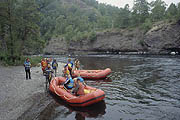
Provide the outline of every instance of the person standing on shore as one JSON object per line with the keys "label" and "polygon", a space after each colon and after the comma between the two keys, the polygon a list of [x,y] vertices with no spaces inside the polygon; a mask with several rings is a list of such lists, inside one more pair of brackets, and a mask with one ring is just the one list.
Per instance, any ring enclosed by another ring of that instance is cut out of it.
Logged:
{"label": "person standing on shore", "polygon": [[80,68],[80,62],[77,58],[74,62],[75,66],[75,70],[79,70]]}
{"label": "person standing on shore", "polygon": [[64,66],[64,70],[65,70],[67,75],[70,74],[72,78],[73,63],[69,57],[67,64]]}
{"label": "person standing on shore", "polygon": [[46,86],[48,81],[49,85],[53,76],[53,69],[52,71],[51,66],[52,65],[48,64],[45,70],[46,82]]}
{"label": "person standing on shore", "polygon": [[31,64],[29,58],[26,58],[25,62],[24,63],[25,70],[26,74],[26,79],[28,79],[28,76],[30,80],[31,78],[31,70],[30,72]]}
{"label": "person standing on shore", "polygon": [[47,61],[44,57],[41,61],[41,65],[43,73],[43,76],[45,74],[45,70],[47,66]]}
{"label": "person standing on shore", "polygon": [[56,61],[56,59],[54,59],[52,63],[52,67],[54,71],[55,76],[55,78],[57,73],[58,63]]}

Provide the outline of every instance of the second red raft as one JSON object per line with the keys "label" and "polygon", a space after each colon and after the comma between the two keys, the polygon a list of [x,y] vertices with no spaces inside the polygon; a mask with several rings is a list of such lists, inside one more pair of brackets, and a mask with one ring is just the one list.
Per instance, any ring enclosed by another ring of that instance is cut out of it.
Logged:
{"label": "second red raft", "polygon": [[107,77],[107,74],[108,76],[111,72],[111,69],[109,68],[104,69],[106,70],[74,70],[73,75],[73,77],[77,77],[79,73],[80,75],[80,76],[86,79],[102,79],[106,77]]}

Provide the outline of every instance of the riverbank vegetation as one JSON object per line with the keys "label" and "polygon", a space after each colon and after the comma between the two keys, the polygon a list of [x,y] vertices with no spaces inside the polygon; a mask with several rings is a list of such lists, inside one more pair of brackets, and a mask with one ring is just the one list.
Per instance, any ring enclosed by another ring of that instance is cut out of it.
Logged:
{"label": "riverbank vegetation", "polygon": [[1,0],[0,3],[0,60],[9,63],[16,64],[17,62],[22,60],[24,55],[38,54],[42,53],[44,47],[52,37],[58,38],[59,37],[65,39],[69,43],[72,41],[92,40],[92,41],[96,39],[96,32],[100,32],[105,30],[122,29],[130,29],[138,27],[147,31],[152,28],[153,24],[160,21],[177,21],[180,17],[180,3],[176,5],[172,3],[168,6],[163,0],[156,0],[149,3],[145,0],[135,0],[132,8],[131,9],[127,3],[122,9],[117,7],[99,3],[95,0],[30,0]]}
{"label": "riverbank vegetation", "polygon": [[0,65],[7,66],[12,66],[13,65],[14,66],[23,65],[25,60],[27,59],[25,58],[29,58],[29,59],[31,63],[32,67],[39,66],[39,64],[41,61],[43,57],[41,56],[28,56],[24,55],[24,56],[19,57],[19,59],[16,59],[14,62],[10,61],[9,61],[5,56],[3,61],[0,61]]}

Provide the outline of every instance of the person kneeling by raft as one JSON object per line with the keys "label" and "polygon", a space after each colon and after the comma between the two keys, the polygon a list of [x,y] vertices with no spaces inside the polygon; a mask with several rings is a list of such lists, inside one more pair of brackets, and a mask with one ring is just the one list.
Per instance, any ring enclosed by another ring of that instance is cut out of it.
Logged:
{"label": "person kneeling by raft", "polygon": [[85,95],[84,89],[86,85],[83,78],[79,77],[73,79],[77,82],[75,82],[75,87],[73,91],[71,92],[73,93],[77,96]]}
{"label": "person kneeling by raft", "polygon": [[73,92],[71,93],[76,95],[77,96],[86,94],[84,92],[84,88],[86,85],[83,78],[79,76],[79,77],[72,79],[70,75],[69,74],[64,84],[64,88],[67,90],[69,90]]}

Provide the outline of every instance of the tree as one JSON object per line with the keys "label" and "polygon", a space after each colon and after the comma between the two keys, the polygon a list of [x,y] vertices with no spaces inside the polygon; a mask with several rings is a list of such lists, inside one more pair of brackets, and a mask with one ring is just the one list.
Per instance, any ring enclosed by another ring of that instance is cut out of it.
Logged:
{"label": "tree", "polygon": [[168,19],[175,18],[177,15],[178,10],[177,9],[176,5],[173,3],[171,3],[166,12],[166,16]]}
{"label": "tree", "polygon": [[129,26],[130,24],[130,15],[131,13],[129,9],[129,5],[127,3],[124,8],[119,10],[118,16],[116,20],[116,26],[118,26],[120,28],[125,28]]}
{"label": "tree", "polygon": [[74,34],[73,30],[74,32],[73,27],[74,26],[70,25],[68,26],[67,26],[65,30],[66,34],[65,37],[68,43],[69,41],[70,43],[70,39],[71,41],[74,35]]}
{"label": "tree", "polygon": [[103,16],[99,16],[97,20],[98,29],[99,28],[101,28],[106,29],[110,27],[111,26],[110,22],[109,17]]}
{"label": "tree", "polygon": [[20,59],[21,55],[23,54],[24,48],[36,48],[32,44],[35,40],[38,44],[39,41],[39,46],[35,46],[39,49],[41,45],[40,44],[42,43],[40,39],[39,40],[39,35],[40,35],[38,23],[39,19],[38,20],[39,12],[37,11],[37,7],[39,7],[35,4],[35,0],[23,0],[25,1],[17,0],[2,0],[0,4],[0,11],[1,9],[0,16],[0,20],[1,34],[2,44],[6,47],[5,51],[3,51],[7,60],[11,63],[12,62],[13,64],[16,60]]}
{"label": "tree", "polygon": [[81,0],[83,1],[88,5],[92,6],[96,8],[97,8],[98,4],[99,3],[95,0]]}
{"label": "tree", "polygon": [[1,1],[0,6],[1,4],[0,9],[1,10],[0,17],[1,21],[2,35],[2,40],[3,44],[5,44],[7,48],[7,49],[8,50],[4,51],[7,55],[9,59],[11,62],[15,62],[15,45],[14,47],[15,43],[15,40],[17,36],[16,37],[17,33],[16,32],[17,26],[16,22],[18,21],[16,17],[16,13],[17,3],[19,3],[15,0],[5,0],[7,1],[3,0],[5,1]]}
{"label": "tree", "polygon": [[180,20],[180,1],[177,6],[177,19]]}
{"label": "tree", "polygon": [[56,20],[56,22],[55,31],[57,35],[64,34],[65,32],[66,23],[65,25],[66,22],[65,17],[64,15],[60,15]]}
{"label": "tree", "polygon": [[155,0],[157,1],[152,1],[151,4],[152,10],[151,11],[151,15],[152,21],[155,21],[153,22],[158,21],[159,21],[163,19],[164,19],[166,9],[166,5],[167,6],[165,2],[161,0]]}
{"label": "tree", "polygon": [[130,24],[130,13],[129,4],[126,4],[123,10],[122,19],[123,17],[122,22],[123,27],[128,27]]}
{"label": "tree", "polygon": [[135,0],[134,3],[133,9],[134,15],[135,13],[138,17],[139,18],[137,22],[139,23],[137,24],[144,23],[145,20],[148,16],[149,18],[149,8],[150,10],[149,3],[148,4],[147,0]]}
{"label": "tree", "polygon": [[31,48],[29,43],[31,40],[31,43],[34,39],[36,42],[39,38],[40,34],[40,28],[38,24],[40,20],[40,12],[38,10],[38,6],[36,4],[35,0],[25,0],[21,2],[20,6],[21,6],[17,11],[18,14],[19,12],[19,18],[21,22],[20,23],[20,27],[18,31],[20,35],[21,34],[20,38],[17,38],[21,40],[21,47],[22,45],[21,51],[23,51],[27,46],[27,48]]}

